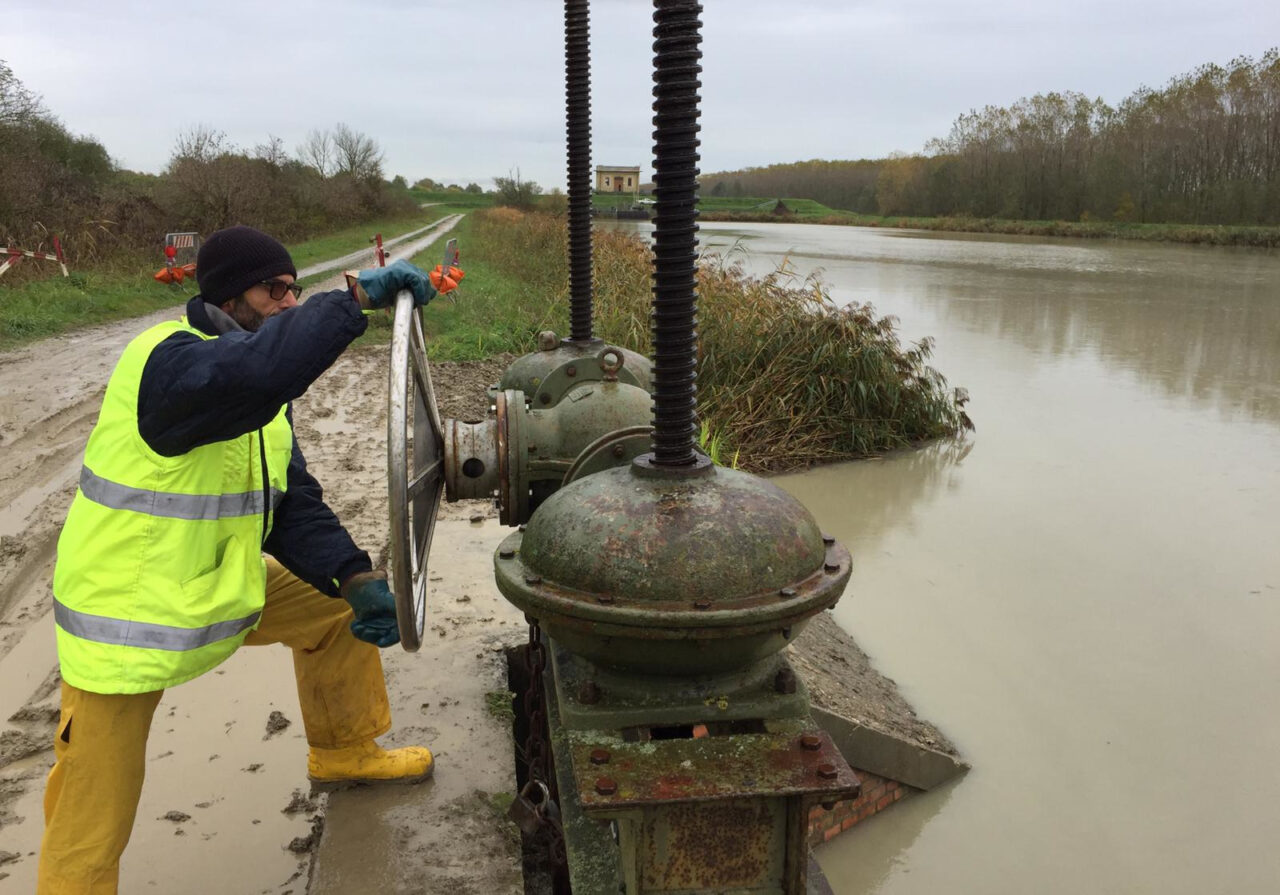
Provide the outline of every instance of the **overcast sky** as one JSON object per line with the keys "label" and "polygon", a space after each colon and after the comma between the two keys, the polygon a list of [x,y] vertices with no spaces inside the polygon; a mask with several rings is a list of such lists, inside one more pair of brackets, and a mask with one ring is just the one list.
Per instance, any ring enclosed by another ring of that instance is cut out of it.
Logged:
{"label": "overcast sky", "polygon": [[[156,172],[165,166],[178,133],[198,123],[223,131],[238,146],[250,148],[274,134],[294,149],[309,130],[344,122],[374,137],[385,150],[387,175],[484,184],[515,169],[547,188],[564,185],[563,4],[554,0],[318,0],[223,0],[217,3],[5,0],[0,57],[76,133],[94,135],[125,168]],[[939,0],[704,0],[701,170],[705,172],[813,158],[848,159],[918,151],[967,110],[1041,92],[1073,90],[1115,103],[1143,84],[1158,86],[1206,61],[1224,64],[1237,55],[1259,56],[1280,41],[1279,0],[980,0],[970,3]],[[651,4],[642,0],[594,0],[592,6],[593,164],[638,164],[651,173]]]}

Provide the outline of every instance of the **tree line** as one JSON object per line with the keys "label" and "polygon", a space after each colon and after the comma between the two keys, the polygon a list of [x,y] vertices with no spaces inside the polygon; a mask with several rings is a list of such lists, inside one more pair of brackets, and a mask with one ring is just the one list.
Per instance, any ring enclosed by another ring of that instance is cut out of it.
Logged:
{"label": "tree line", "polygon": [[1242,56],[1225,65],[1205,64],[1157,89],[1141,87],[1116,106],[1072,92],[1038,94],[1004,107],[988,106],[957,117],[948,136],[931,141],[920,154],[876,160],[842,161],[814,160],[703,176],[702,191],[714,195],[794,196],[865,214],[989,217],[1034,220],[1109,220],[1154,223],[1280,225],[1280,50],[1272,49],[1256,60]]}
{"label": "tree line", "polygon": [[205,233],[236,223],[256,225],[287,242],[416,207],[403,178],[384,180],[382,149],[374,139],[342,123],[330,129],[312,130],[292,154],[280,138],[273,136],[249,149],[234,146],[222,132],[200,124],[179,134],[167,165],[158,176],[120,169],[97,139],[73,134],[0,59],[0,243],[35,249],[48,247],[52,235],[60,237],[72,263],[81,264],[158,251],[166,232],[189,231]]}

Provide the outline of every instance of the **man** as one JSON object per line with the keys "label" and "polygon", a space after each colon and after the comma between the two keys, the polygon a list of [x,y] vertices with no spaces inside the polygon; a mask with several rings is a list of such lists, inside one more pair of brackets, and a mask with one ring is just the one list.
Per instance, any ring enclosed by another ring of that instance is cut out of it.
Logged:
{"label": "man", "polygon": [[426,274],[404,261],[349,277],[349,289],[322,293],[300,305],[294,263],[280,242],[250,227],[238,226],[213,233],[198,252],[196,275],[201,292],[188,303],[184,319],[152,326],[127,346],[109,381],[98,421],[88,440],[79,486],[60,538],[53,587],[63,699],[48,784],[37,893],[116,893],[121,855],[130,836],[144,775],[146,739],[162,691],[213,669],[243,644],[283,643],[292,649],[312,780],[323,787],[362,782],[418,782],[432,774],[433,757],[425,747],[384,750],[374,741],[391,727],[388,702],[378,649],[399,642],[395,605],[385,580],[328,508],[292,434],[290,406],[368,326],[361,309],[390,305],[400,289],[410,289],[419,305],[436,295]]}

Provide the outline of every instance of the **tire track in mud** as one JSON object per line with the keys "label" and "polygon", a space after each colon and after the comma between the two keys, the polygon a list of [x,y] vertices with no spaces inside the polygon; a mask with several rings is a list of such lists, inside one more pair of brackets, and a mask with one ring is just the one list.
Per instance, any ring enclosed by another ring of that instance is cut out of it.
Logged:
{"label": "tire track in mud", "polygon": [[0,470],[0,535],[12,536],[51,494],[61,490],[70,482],[74,482],[80,466],[79,460],[89,433],[97,418],[104,388],[100,388],[83,401],[53,413],[4,446],[6,462]]}

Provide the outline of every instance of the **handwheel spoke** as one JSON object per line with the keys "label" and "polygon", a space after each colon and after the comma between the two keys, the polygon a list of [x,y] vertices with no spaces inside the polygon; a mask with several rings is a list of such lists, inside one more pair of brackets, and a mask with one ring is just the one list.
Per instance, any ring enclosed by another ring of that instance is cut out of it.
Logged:
{"label": "handwheel spoke", "polygon": [[429,551],[433,533],[433,526],[427,525],[417,540],[417,550],[416,552],[419,557],[425,558]]}
{"label": "handwheel spoke", "polygon": [[442,460],[437,459],[413,478],[407,486],[407,498],[411,503],[433,484],[431,478],[439,473],[442,466]]}
{"label": "handwheel spoke", "polygon": [[[425,355],[420,355],[415,352],[410,352],[410,359],[415,387],[419,396],[431,395],[433,390],[429,375],[425,368],[426,360]],[[426,401],[419,399],[414,404],[421,404],[425,409]]]}

